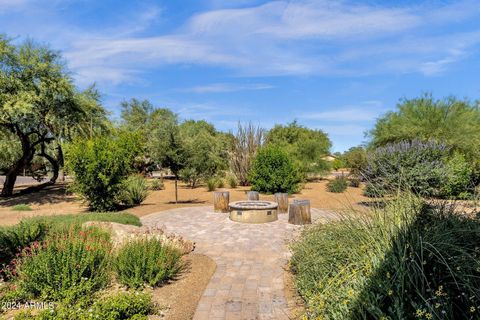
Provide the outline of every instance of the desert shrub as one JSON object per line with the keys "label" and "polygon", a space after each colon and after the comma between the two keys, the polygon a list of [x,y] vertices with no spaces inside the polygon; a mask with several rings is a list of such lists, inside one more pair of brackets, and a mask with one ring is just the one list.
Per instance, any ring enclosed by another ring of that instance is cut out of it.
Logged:
{"label": "desert shrub", "polygon": [[127,206],[139,205],[147,198],[148,194],[148,186],[144,177],[140,175],[131,175],[124,181],[122,190],[119,196],[120,197],[119,202]]}
{"label": "desert shrub", "polygon": [[215,178],[212,178],[208,179],[206,183],[207,185],[207,190],[210,192],[215,191],[217,187],[217,179]]}
{"label": "desert shrub", "polygon": [[93,211],[112,211],[116,209],[118,205],[118,200],[126,179],[131,172],[135,158],[139,151],[139,139],[138,135],[132,134],[121,133],[114,137],[100,137],[89,140],[78,140],[70,145],[67,149],[66,155],[67,167],[73,173],[75,177],[73,185],[73,189],[84,197]]}
{"label": "desert shrub", "polygon": [[353,187],[357,188],[359,187],[361,182],[359,178],[355,177],[349,177],[348,180],[350,186]]}
{"label": "desert shrub", "polygon": [[296,275],[296,285],[306,302],[308,319],[347,319],[476,319],[479,315],[480,292],[477,288],[480,284],[480,221],[459,215],[451,207],[440,205],[428,206],[417,198],[403,194],[398,200],[388,203],[384,209],[376,209],[370,218],[354,218],[317,226],[305,230],[300,241],[293,245],[292,268]]}
{"label": "desert shrub", "polygon": [[20,256],[12,261],[11,274],[20,291],[32,298],[39,298],[51,301],[64,301],[69,303],[90,295],[107,284],[108,278],[107,266],[111,247],[109,234],[96,228],[83,229],[78,225],[73,225],[65,231],[58,231],[48,235],[43,242],[36,242],[22,250]]}
{"label": "desert shrub", "polygon": [[25,204],[18,204],[14,206],[10,209],[12,210],[15,211],[31,211],[32,209],[29,205]]}
{"label": "desert shrub", "polygon": [[293,193],[298,191],[302,178],[298,169],[285,151],[276,146],[267,146],[259,150],[253,162],[249,175],[249,180],[252,186],[252,190],[261,192],[270,193],[282,192]]}
{"label": "desert shrub", "polygon": [[217,187],[219,188],[223,188],[225,187],[225,183],[224,179],[219,177],[218,179],[217,177]]}
{"label": "desert shrub", "polygon": [[151,180],[150,189],[156,191],[165,189],[164,188],[164,183],[162,179],[156,179],[156,178]]}
{"label": "desert shrub", "polygon": [[42,221],[31,221],[25,220],[14,226],[2,227],[0,229],[0,264],[2,265],[1,272],[2,277],[6,276],[4,267],[12,262],[11,261],[23,248],[28,246],[35,241],[42,241],[47,234],[48,224]]}
{"label": "desert shrub", "polygon": [[471,197],[474,188],[474,184],[472,180],[473,176],[473,171],[470,164],[466,161],[464,155],[456,153],[446,162],[446,170],[447,174],[446,181],[442,187],[442,195],[448,198],[460,198],[462,199]]}
{"label": "desert shrub", "polygon": [[342,176],[338,176],[333,180],[329,181],[327,184],[327,189],[329,192],[336,193],[341,193],[347,190],[348,184],[348,179]]}
{"label": "desert shrub", "polygon": [[21,315],[17,315],[14,320],[25,320],[35,319],[44,320],[55,320],[59,319],[68,320],[88,320],[97,319],[120,320],[146,320],[148,315],[155,314],[157,311],[150,294],[135,292],[122,292],[99,299],[89,307],[81,306],[73,306],[61,304],[50,310],[46,310],[34,316],[31,312],[25,312]]}
{"label": "desert shrub", "polygon": [[163,243],[161,240],[153,238],[138,238],[126,243],[118,252],[114,262],[114,269],[118,276],[120,282],[130,288],[139,288],[145,285],[156,286],[165,281],[171,279],[180,271],[182,266],[181,259],[182,254],[179,250]]}
{"label": "desert shrub", "polygon": [[388,193],[394,193],[400,191],[410,191],[423,196],[437,196],[441,194],[440,188],[446,180],[446,171],[444,161],[448,155],[449,149],[443,144],[432,141],[428,142],[412,141],[414,142],[403,141],[405,142],[395,143],[382,147],[376,149],[368,155],[368,164],[363,173],[365,179],[372,189],[381,194]]}
{"label": "desert shrub", "polygon": [[228,183],[231,189],[232,188],[237,188],[238,184],[238,180],[237,179],[234,175],[230,175],[229,177],[228,175]]}

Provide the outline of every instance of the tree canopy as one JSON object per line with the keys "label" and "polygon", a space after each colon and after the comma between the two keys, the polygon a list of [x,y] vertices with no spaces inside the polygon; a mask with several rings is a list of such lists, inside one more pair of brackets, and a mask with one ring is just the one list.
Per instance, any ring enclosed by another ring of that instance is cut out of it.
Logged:
{"label": "tree canopy", "polygon": [[322,158],[329,154],[331,143],[326,133],[321,130],[315,130],[300,125],[295,121],[285,125],[277,125],[268,132],[266,136],[266,143],[278,146],[285,150],[295,161],[304,173],[318,173],[326,170],[327,164]]}
{"label": "tree canopy", "polygon": [[461,100],[451,97],[439,100],[435,100],[431,95],[426,94],[418,98],[401,100],[397,106],[397,110],[389,112],[379,119],[369,134],[371,138],[371,146],[376,147],[383,146],[393,142],[406,141],[421,140],[425,141],[432,140],[444,143],[453,149],[459,151],[470,159],[474,159],[480,157],[480,110],[478,105],[474,104],[467,100]]}
{"label": "tree canopy", "polygon": [[0,139],[13,139],[14,143],[9,143],[9,152],[2,160],[8,167],[2,195],[11,195],[18,173],[30,165],[34,157],[43,157],[49,162],[53,170],[53,176],[49,183],[54,183],[58,176],[58,172],[63,160],[61,144],[62,140],[70,138],[73,134],[92,133],[94,124],[101,123],[106,120],[106,114],[104,110],[99,104],[99,97],[93,87],[81,93],[76,89],[59,53],[43,46],[27,41],[19,45],[12,45],[6,38],[0,38]]}

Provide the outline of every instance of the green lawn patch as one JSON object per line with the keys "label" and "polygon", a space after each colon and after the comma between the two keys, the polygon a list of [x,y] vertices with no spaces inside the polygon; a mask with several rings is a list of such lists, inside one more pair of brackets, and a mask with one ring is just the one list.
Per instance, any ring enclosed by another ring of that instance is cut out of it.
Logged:
{"label": "green lawn patch", "polygon": [[18,204],[14,206],[10,209],[12,210],[15,211],[32,211],[32,209],[29,205],[25,204]]}

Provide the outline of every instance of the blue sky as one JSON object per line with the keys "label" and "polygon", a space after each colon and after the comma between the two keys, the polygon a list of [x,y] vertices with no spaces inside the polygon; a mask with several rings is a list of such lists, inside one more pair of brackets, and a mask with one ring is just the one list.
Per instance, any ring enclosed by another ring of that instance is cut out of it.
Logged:
{"label": "blue sky", "polygon": [[19,41],[29,37],[62,51],[79,88],[95,82],[103,95],[103,103],[114,115],[118,115],[120,101],[131,98],[148,99],[156,106],[171,108],[183,118],[206,119],[222,130],[234,130],[238,121],[249,121],[267,128],[296,119],[301,124],[326,131],[333,142],[333,151],[342,151],[365,141],[364,132],[372,127],[377,117],[394,108],[400,97],[416,97],[424,92],[432,92],[435,97],[451,95],[477,100],[480,95],[480,6],[477,0],[453,1],[374,1],[316,1],[184,0],[180,1],[0,0],[0,31]]}

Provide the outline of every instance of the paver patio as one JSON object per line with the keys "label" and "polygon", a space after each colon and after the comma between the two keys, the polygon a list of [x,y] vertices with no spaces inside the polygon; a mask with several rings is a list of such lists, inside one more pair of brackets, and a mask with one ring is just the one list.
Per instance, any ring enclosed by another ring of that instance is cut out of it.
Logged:
{"label": "paver patio", "polygon": [[[290,254],[288,250],[286,241],[291,238],[296,230],[300,230],[302,226],[295,226],[287,223],[287,214],[279,214],[279,220],[274,222],[261,224],[247,224],[229,221],[228,214],[222,213],[214,213],[212,207],[195,207],[175,209],[142,217],[142,223],[147,226],[155,226],[162,227],[168,232],[177,234],[196,242],[195,252],[204,254],[212,258],[217,263],[217,268],[202,296],[197,307],[194,320],[213,319],[288,319],[288,307],[284,292],[283,270],[288,260]],[[312,208],[312,219],[335,219],[333,213]]]}

